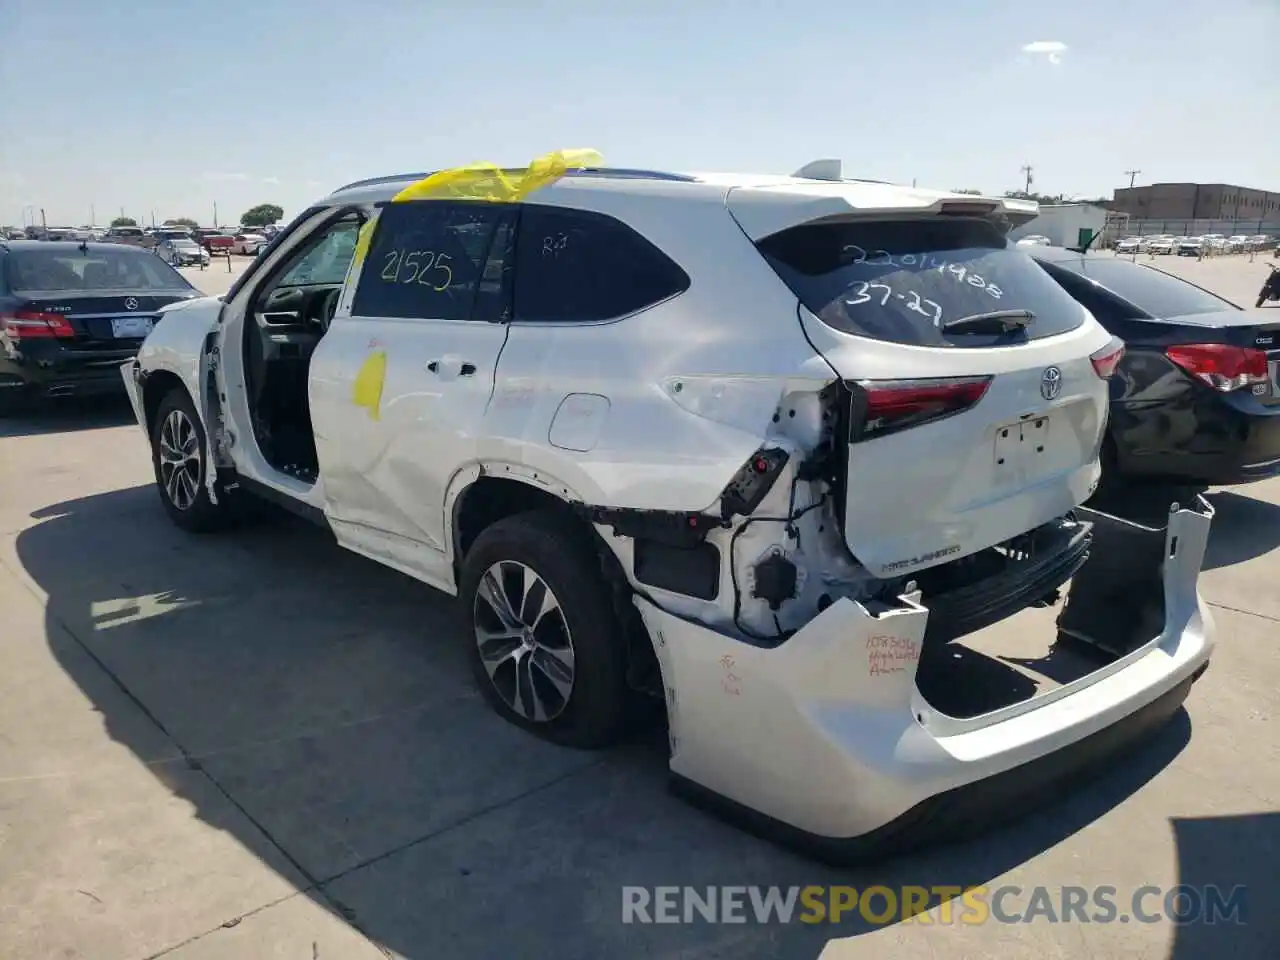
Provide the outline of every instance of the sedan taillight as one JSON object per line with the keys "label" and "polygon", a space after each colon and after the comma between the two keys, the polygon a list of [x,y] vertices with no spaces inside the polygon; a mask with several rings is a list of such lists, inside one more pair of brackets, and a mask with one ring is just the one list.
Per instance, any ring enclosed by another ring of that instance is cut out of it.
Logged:
{"label": "sedan taillight", "polygon": [[1250,386],[1269,382],[1267,355],[1261,350],[1237,347],[1225,344],[1188,344],[1167,347],[1165,353],[1170,360],[1188,373],[1221,392],[1227,393]]}
{"label": "sedan taillight", "polygon": [[1125,346],[1122,340],[1113,337],[1111,341],[1107,346],[1092,354],[1090,358],[1095,371],[1100,378],[1107,379],[1112,376],[1123,357],[1125,352]]}
{"label": "sedan taillight", "polygon": [[936,421],[971,408],[981,400],[991,383],[991,376],[910,380],[865,380],[850,384],[854,393],[854,414],[851,425],[850,442],[863,441]]}
{"label": "sedan taillight", "polygon": [[66,317],[61,314],[19,309],[19,310],[0,314],[0,330],[14,340],[42,338],[73,338],[75,334],[74,328]]}

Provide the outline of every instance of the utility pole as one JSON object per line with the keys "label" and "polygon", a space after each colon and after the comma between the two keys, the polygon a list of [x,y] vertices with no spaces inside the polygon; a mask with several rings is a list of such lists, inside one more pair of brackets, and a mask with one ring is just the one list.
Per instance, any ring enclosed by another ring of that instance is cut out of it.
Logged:
{"label": "utility pole", "polygon": [[95,206],[91,203],[91,220],[90,227],[96,227],[96,213]]}
{"label": "utility pole", "polygon": [[1143,171],[1134,168],[1133,170],[1126,170],[1125,173],[1130,179],[1129,188],[1133,189],[1136,176]]}
{"label": "utility pole", "polygon": [[1033,167],[1029,164],[1025,164],[1020,169],[1025,176],[1025,186],[1024,191],[1027,195],[1031,195],[1031,189],[1033,182]]}
{"label": "utility pole", "polygon": [[218,227],[218,218],[217,205],[216,200],[213,204],[213,227],[216,228]]}
{"label": "utility pole", "polygon": [[46,218],[45,209],[41,207],[41,219],[42,229],[47,236],[47,222]]}

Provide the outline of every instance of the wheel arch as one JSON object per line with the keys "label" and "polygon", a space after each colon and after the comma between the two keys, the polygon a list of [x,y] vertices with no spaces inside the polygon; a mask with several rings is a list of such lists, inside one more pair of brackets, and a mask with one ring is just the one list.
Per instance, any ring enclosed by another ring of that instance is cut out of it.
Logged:
{"label": "wheel arch", "polygon": [[632,599],[633,587],[620,557],[580,507],[584,502],[573,488],[540,470],[505,462],[474,463],[455,474],[446,495],[445,515],[448,522],[447,540],[451,554],[455,583],[460,583],[460,570],[467,551],[482,531],[501,519],[534,509],[558,512],[592,544],[599,558],[601,573],[609,591],[611,603],[625,639],[628,677],[631,686],[661,699],[660,669],[651,637]]}
{"label": "wheel arch", "polygon": [[446,493],[446,515],[448,522],[448,543],[455,569],[460,565],[468,549],[483,530],[504,517],[533,510],[547,510],[559,512],[591,533],[596,532],[572,506],[580,499],[574,490],[554,477],[521,465],[502,462],[483,462],[470,465],[456,473]]}
{"label": "wheel arch", "polygon": [[183,377],[173,371],[161,368],[148,372],[141,386],[143,408],[147,433],[149,437],[154,430],[156,416],[163,399],[175,388],[181,389],[195,402]]}

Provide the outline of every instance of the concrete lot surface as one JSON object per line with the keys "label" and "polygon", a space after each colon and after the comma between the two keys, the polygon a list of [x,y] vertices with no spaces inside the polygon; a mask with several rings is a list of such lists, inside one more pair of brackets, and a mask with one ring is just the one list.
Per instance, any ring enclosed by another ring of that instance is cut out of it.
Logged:
{"label": "concrete lot surface", "polygon": [[[61,407],[24,420],[0,421],[0,958],[40,958],[443,958],[938,958],[1280,956],[1280,920],[1273,908],[1280,858],[1280,588],[1280,480],[1212,494],[1218,514],[1201,584],[1220,631],[1215,661],[1174,721],[1137,752],[1053,806],[988,834],[878,865],[841,871],[804,861],[689,807],[665,791],[665,740],[660,732],[601,755],[567,751],[532,739],[494,717],[474,691],[464,662],[464,636],[448,598],[338,548],[318,529],[281,517],[208,538],[184,535],[166,521],[152,487],[146,442],[122,403]],[[1051,922],[944,924],[940,904],[922,921],[876,926],[854,912],[840,925],[623,925],[623,885],[1017,885],[1005,909],[1026,911],[1033,888],[1114,886],[1122,914],[1143,885],[1246,886],[1244,924]],[[1249,304],[1266,268],[1237,257],[1203,262],[1158,261]],[[227,275],[215,268],[187,272],[208,291],[225,289]]]}

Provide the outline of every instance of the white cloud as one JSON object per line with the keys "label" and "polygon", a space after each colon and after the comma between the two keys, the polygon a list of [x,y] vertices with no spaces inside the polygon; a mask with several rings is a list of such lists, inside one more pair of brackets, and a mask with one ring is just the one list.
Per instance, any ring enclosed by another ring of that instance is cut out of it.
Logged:
{"label": "white cloud", "polygon": [[279,178],[272,176],[264,177],[262,181],[265,184],[278,186],[281,182]]}
{"label": "white cloud", "polygon": [[201,174],[202,179],[213,181],[244,181],[248,179],[248,175],[244,173],[214,172],[205,172]]}
{"label": "white cloud", "polygon": [[1023,52],[1036,56],[1042,56],[1051,64],[1057,65],[1062,63],[1063,56],[1068,48],[1066,44],[1060,41],[1035,41],[1025,44],[1022,48]]}

